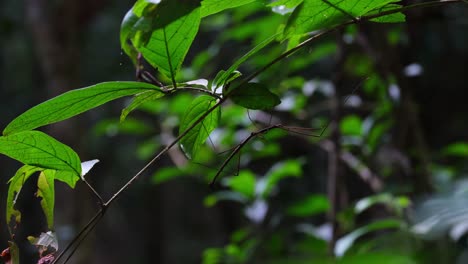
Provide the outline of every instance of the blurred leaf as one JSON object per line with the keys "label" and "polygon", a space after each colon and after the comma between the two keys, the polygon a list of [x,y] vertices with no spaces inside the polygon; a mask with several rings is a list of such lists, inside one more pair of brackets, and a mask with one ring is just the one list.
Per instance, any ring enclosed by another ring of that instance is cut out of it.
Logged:
{"label": "blurred leaf", "polygon": [[396,197],[388,193],[379,194],[363,198],[356,203],[354,209],[357,214],[361,213],[371,207],[377,204],[384,204],[392,208],[398,212],[402,212],[403,209],[407,208],[410,204],[410,200],[406,197],[402,196]]}
{"label": "blurred leaf", "polygon": [[229,93],[229,98],[235,103],[249,109],[262,110],[270,109],[277,105],[281,103],[281,102],[278,96],[268,90],[268,89],[264,84],[256,83],[247,83]]}
{"label": "blurred leaf", "polygon": [[369,252],[369,253],[358,254],[344,257],[337,262],[337,264],[374,264],[378,263],[393,264],[416,264],[420,262],[417,262],[410,256],[387,253],[382,253],[378,252],[378,253]]}
{"label": "blurred leaf", "polygon": [[415,204],[411,213],[411,221],[413,224],[410,231],[426,239],[436,239],[449,234],[454,239],[466,233],[468,229],[460,228],[468,222],[468,211],[465,206],[468,202],[468,180],[462,180],[460,181],[454,182],[452,188],[445,193],[432,195],[423,201]]}
{"label": "blurred leaf", "polygon": [[327,212],[329,210],[330,206],[329,202],[326,196],[322,195],[310,195],[300,201],[295,203],[287,208],[286,212],[290,215],[298,217],[305,217],[314,215]]}
{"label": "blurred leaf", "polygon": [[458,143],[453,143],[445,147],[442,151],[443,154],[446,155],[460,157],[468,157],[468,143],[464,142],[456,142]]}
{"label": "blurred leaf", "polygon": [[364,235],[374,231],[392,228],[401,228],[402,224],[401,220],[391,219],[386,219],[384,220],[379,220],[357,229],[346,235],[337,240],[334,250],[335,255],[339,257],[343,256],[349,248],[351,248],[356,240]]}
{"label": "blurred leaf", "polygon": [[241,6],[255,1],[260,1],[258,0],[238,0],[234,1],[230,0],[203,0],[201,3],[201,17],[205,17],[213,14],[218,13],[224,10]]}
{"label": "blurred leaf", "polygon": [[54,211],[55,193],[54,186],[55,170],[45,170],[40,173],[38,180],[37,186],[38,188],[37,193],[37,197],[42,198],[40,203],[44,213],[46,217],[48,228],[52,230],[54,223]]}
{"label": "blurred leaf", "polygon": [[81,174],[81,163],[77,154],[70,148],[44,133],[37,131],[26,131],[0,137],[0,153],[17,160],[27,165],[37,166],[37,167],[61,170],[70,171],[75,173],[75,177],[79,177]]}
{"label": "blurred leaf", "polygon": [[[210,113],[180,140],[180,145],[185,155],[190,159],[195,159],[200,146],[205,143],[209,135],[218,125],[221,113],[220,107],[219,107]],[[188,107],[180,123],[179,134],[183,133],[185,131],[190,127],[212,107],[216,104],[216,100],[210,96],[202,95],[193,100],[192,102]]]}
{"label": "blurred leaf", "polygon": [[[200,8],[194,8],[194,6],[178,1],[169,1],[165,4],[157,7],[157,15],[151,28],[153,30],[147,43],[135,44],[135,36],[132,40],[136,48],[150,64],[166,76],[172,79],[174,84],[175,78],[194,39],[198,31],[200,22]],[[173,17],[177,17],[176,21]]]}
{"label": "blurred leaf", "polygon": [[159,184],[165,182],[178,177],[184,176],[186,173],[182,170],[180,168],[174,167],[165,167],[156,171],[151,179],[152,183]]}
{"label": "blurred leaf", "polygon": [[367,136],[366,142],[369,147],[371,152],[373,152],[382,138],[383,134],[388,131],[391,127],[394,121],[390,120],[384,120],[386,121],[379,122],[374,125]]}
{"label": "blurred leaf", "polygon": [[345,117],[340,121],[340,130],[342,134],[347,135],[359,136],[362,135],[362,121],[360,117],[356,115],[349,115]]}
{"label": "blurred leaf", "polygon": [[207,248],[209,249],[205,249],[203,253],[203,257],[202,264],[220,264],[222,263],[222,259],[223,253],[221,249],[213,248]]}
{"label": "blurred leaf", "polygon": [[22,166],[8,182],[9,186],[7,198],[6,211],[6,223],[10,224],[12,217],[14,217],[13,221],[17,223],[21,223],[21,213],[15,209],[15,205],[22,188],[24,184],[29,177],[36,172],[43,170],[43,169],[38,167],[27,165]]}
{"label": "blurred leaf", "polygon": [[128,117],[124,122],[120,122],[118,119],[114,118],[105,119],[98,122],[93,129],[93,132],[98,136],[106,135],[109,136],[114,136],[118,134],[143,135],[147,135],[154,130],[148,123],[138,119]]}
{"label": "blurred leaf", "polygon": [[260,188],[260,192],[263,197],[268,197],[273,189],[278,183],[281,180],[288,177],[300,177],[302,174],[302,169],[299,161],[295,160],[286,160],[286,161],[275,164],[270,170],[265,177],[261,179],[258,183],[263,187]]}
{"label": "blurred leaf", "polygon": [[239,171],[239,175],[232,177],[226,179],[225,181],[226,185],[230,187],[232,190],[240,193],[244,195],[248,198],[251,199],[254,197],[255,193],[255,188],[256,178],[254,174],[250,171],[246,170]]}
{"label": "blurred leaf", "polygon": [[49,124],[64,120],[101,105],[112,100],[150,90],[159,90],[159,88],[150,84],[138,82],[106,82],[83,88],[69,91],[33,107],[28,110],[10,122],[3,132],[4,136],[22,131],[29,130]]}
{"label": "blurred leaf", "polygon": [[155,91],[146,91],[136,95],[135,96],[132,101],[127,107],[123,109],[120,118],[120,122],[123,122],[130,112],[131,112],[137,108],[144,103],[156,100],[164,96],[164,92],[157,90]]}
{"label": "blurred leaf", "polygon": [[233,201],[238,202],[243,204],[247,202],[247,200],[245,196],[239,193],[231,191],[220,191],[208,196],[204,198],[204,204],[206,207],[210,207],[214,206],[217,202],[225,200],[228,201]]}

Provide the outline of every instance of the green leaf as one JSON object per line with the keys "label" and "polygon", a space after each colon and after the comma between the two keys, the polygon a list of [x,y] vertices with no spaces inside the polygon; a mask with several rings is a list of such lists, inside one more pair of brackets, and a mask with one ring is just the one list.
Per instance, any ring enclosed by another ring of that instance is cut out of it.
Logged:
{"label": "green leaf", "polygon": [[275,39],[278,35],[279,34],[275,34],[266,39],[236,61],[229,69],[225,71],[221,71],[218,73],[213,81],[212,90],[215,90],[226,85],[231,81],[240,76],[240,75],[235,73],[235,72],[239,67],[239,66],[247,60],[252,56],[265,47]]}
{"label": "green leaf", "polygon": [[[220,109],[219,107],[209,114],[183,137],[180,142],[181,147],[186,156],[190,159],[195,159],[198,151],[201,145],[204,144],[209,135],[218,125],[220,117]],[[203,95],[196,98],[188,107],[180,123],[179,134],[184,132],[190,127],[203,115],[213,106],[216,104],[216,100],[208,95]]]}
{"label": "green leaf", "polygon": [[392,228],[399,228],[402,226],[402,222],[400,220],[392,219],[386,219],[382,220],[379,220],[357,229],[341,238],[337,240],[334,250],[335,255],[339,257],[343,256],[348,249],[352,246],[357,239],[364,235],[374,231]]}
{"label": "green leaf", "polygon": [[135,15],[131,8],[126,14],[121,24],[120,35],[120,41],[121,47],[126,54],[130,57],[134,64],[136,64],[137,60],[138,51],[129,43],[128,44],[128,40],[132,34],[134,34],[135,31],[134,26],[138,23],[139,19],[139,17]]}
{"label": "green leaf", "polygon": [[[154,29],[148,42],[141,45],[136,45],[136,48],[141,52],[143,56],[153,67],[158,68],[161,73],[173,80],[175,86],[175,77],[180,68],[185,57],[198,31],[200,22],[200,8],[193,9],[193,6],[180,3],[176,1],[171,1],[164,5],[157,6],[158,15],[155,19],[154,24],[152,27]],[[131,39],[135,43],[135,37]],[[175,21],[173,17],[178,17]]]}
{"label": "green leaf", "polygon": [[443,155],[447,155],[459,157],[467,157],[468,155],[468,143],[464,142],[458,142],[449,145],[442,150]]}
{"label": "green leaf", "polygon": [[224,10],[241,6],[259,0],[238,0],[234,1],[230,0],[203,0],[201,3],[201,17],[205,17],[213,14],[218,13]]}
{"label": "green leaf", "polygon": [[65,183],[71,187],[71,188],[75,188],[76,183],[80,178],[75,176],[77,175],[76,174],[72,172],[68,171],[57,170],[55,174],[55,179]]}
{"label": "green leaf", "polygon": [[330,206],[329,202],[326,196],[322,195],[310,195],[304,199],[297,202],[287,208],[287,213],[290,215],[300,217],[305,217],[314,215],[327,212],[329,210]]}
{"label": "green leaf", "polygon": [[383,204],[389,207],[394,209],[398,213],[400,213],[409,206],[411,202],[407,197],[403,196],[396,197],[388,193],[383,193],[370,196],[361,199],[355,204],[354,211],[358,214],[377,204]]}
{"label": "green leaf", "polygon": [[186,175],[186,172],[181,169],[177,167],[164,167],[166,168],[162,168],[155,172],[151,179],[151,182],[156,184],[160,184],[164,182],[168,181],[172,179]]}
{"label": "green leaf", "polygon": [[270,109],[277,105],[281,103],[281,101],[278,96],[268,90],[268,89],[264,84],[256,83],[248,83],[241,86],[230,92],[229,97],[233,102],[239,105],[249,109],[256,109],[261,110]]}
{"label": "green leaf", "polygon": [[27,165],[22,166],[8,182],[9,186],[7,198],[6,213],[6,223],[10,224],[13,216],[14,217],[13,221],[17,223],[21,223],[21,213],[15,209],[15,205],[18,197],[24,184],[29,177],[36,172],[43,170],[43,169],[38,167]]}
{"label": "green leaf", "polygon": [[55,197],[54,182],[56,170],[45,170],[40,173],[38,180],[38,185],[37,196],[42,198],[40,203],[47,220],[48,228],[51,229],[53,228],[54,220],[54,207]]}
{"label": "green leaf", "polygon": [[362,121],[360,117],[356,115],[351,115],[344,117],[340,122],[340,130],[342,134],[347,135],[359,136],[362,135]]}
{"label": "green leaf", "polygon": [[[398,23],[405,22],[405,15],[400,12],[392,14],[386,15],[369,20],[371,21],[381,23]],[[379,14],[380,13],[391,10],[400,8],[403,6],[396,4],[389,4],[381,8],[370,11],[367,15]]]}
{"label": "green leaf", "polygon": [[123,122],[126,118],[130,112],[131,112],[137,108],[144,103],[155,100],[161,98],[165,94],[161,91],[157,90],[155,91],[146,91],[136,95],[133,99],[131,103],[125,108],[122,111],[120,118],[120,122]]}
{"label": "green leaf", "polygon": [[278,183],[281,180],[288,177],[300,177],[302,174],[302,169],[299,161],[295,160],[286,160],[286,161],[275,164],[270,170],[265,177],[260,180],[265,182],[260,185],[265,189],[260,191],[263,197],[267,197]]}
{"label": "green leaf", "polygon": [[255,192],[256,177],[255,176],[251,171],[245,170],[239,171],[239,175],[226,179],[226,185],[228,186],[235,191],[244,195],[248,198],[254,198]]}
{"label": "green leaf", "polygon": [[372,10],[378,8],[395,1],[396,0],[376,0],[354,1],[332,0],[327,1],[319,0],[305,0],[292,13],[285,29],[285,38],[291,37],[293,35],[298,35],[317,30],[329,28],[338,24],[349,20],[353,17],[358,18]]}
{"label": "green leaf", "polygon": [[74,172],[77,178],[81,175],[81,164],[78,155],[69,147],[42,132],[36,131],[25,131],[7,136],[0,137],[0,153],[17,160],[27,165],[50,169],[54,169]]}
{"label": "green leaf", "polygon": [[67,119],[108,102],[112,100],[126,96],[137,94],[149,90],[156,91],[160,91],[158,87],[151,84],[138,82],[106,82],[95,85],[70,91],[60,95],[31,108],[10,122],[3,132],[4,136],[22,131],[30,130],[39,127]]}

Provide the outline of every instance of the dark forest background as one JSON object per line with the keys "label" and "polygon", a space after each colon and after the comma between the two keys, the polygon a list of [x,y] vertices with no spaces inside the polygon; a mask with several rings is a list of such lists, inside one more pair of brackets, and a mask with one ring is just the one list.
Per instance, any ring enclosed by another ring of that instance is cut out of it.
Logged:
{"label": "dark forest background", "polygon": [[[306,256],[315,252],[327,252],[322,243],[304,240],[312,233],[304,231],[305,226],[326,229],[327,205],[310,209],[305,203],[320,204],[327,196],[327,179],[335,168],[340,179],[338,209],[341,236],[373,221],[391,216],[406,224],[402,229],[382,230],[361,237],[353,252],[369,252],[365,249],[385,249],[395,255],[407,256],[417,263],[465,263],[468,249],[463,231],[460,236],[451,236],[450,230],[468,221],[468,216],[463,210],[468,204],[464,181],[468,173],[468,85],[468,8],[463,4],[408,11],[406,24],[383,24],[363,23],[330,35],[264,73],[260,78],[267,81],[284,102],[272,111],[255,111],[248,114],[233,108],[223,113],[226,127],[217,133],[231,136],[228,142],[236,142],[236,138],[274,120],[286,125],[318,128],[329,122],[337,122],[338,134],[327,131],[319,138],[286,133],[272,139],[260,139],[241,156],[241,175],[251,172],[258,177],[267,174],[273,165],[287,160],[301,167],[297,177],[287,177],[274,183],[275,191],[266,198],[242,202],[235,199],[224,201],[209,187],[205,178],[210,169],[186,160],[178,149],[166,156],[113,205],[103,220],[81,246],[72,263],[210,263],[208,257],[234,259],[231,263],[270,261],[264,263],[289,263],[290,256]],[[12,119],[32,106],[66,91],[110,80],[135,80],[135,68],[119,46],[120,22],[134,1],[74,0],[61,1],[29,0],[23,1],[1,0],[0,8],[0,127],[5,127]],[[76,150],[83,160],[100,159],[88,180],[108,198],[162,146],[173,136],[173,118],[183,111],[188,99],[182,96],[169,103],[158,102],[134,114],[128,125],[118,125],[119,113],[127,101],[119,100],[77,117],[45,128],[48,133]],[[274,14],[263,6],[249,5],[211,17],[204,21],[184,64],[181,77],[187,80],[201,78],[212,79],[218,70],[226,67],[256,43],[275,31],[282,15]],[[56,183],[56,231],[61,243],[66,244],[99,208],[87,188],[80,182],[74,191],[64,184]],[[40,233],[45,224],[38,199],[34,197],[34,182],[30,181],[20,197],[18,208],[23,212],[23,221],[16,238]],[[0,155],[0,200],[5,201],[8,180],[20,166],[16,161]],[[248,74],[281,52],[279,45],[266,49],[242,67]],[[438,226],[433,226],[421,234],[411,233],[411,227],[434,215],[443,218],[447,210],[452,214]],[[382,202],[358,214],[352,212],[356,201],[379,196]],[[0,248],[7,248],[8,235],[4,220],[5,202],[0,204]],[[25,242],[20,244],[23,264],[36,256],[34,249]],[[258,200],[268,204],[268,213],[259,220],[245,212],[259,210]],[[337,142],[342,156],[332,169],[330,145]],[[222,161],[221,156],[209,155],[203,162],[215,167]],[[430,199],[444,202],[445,211],[426,205]],[[238,241],[232,236],[240,230],[251,234]],[[249,239],[256,239],[256,247],[245,243]],[[226,189],[243,192],[224,182]],[[342,102],[336,117],[336,101]],[[251,252],[245,259],[240,252]],[[222,177],[229,178],[234,173],[226,173]],[[189,169],[172,170],[176,166]],[[230,172],[238,170],[233,164]],[[210,207],[210,199],[217,204]]]}

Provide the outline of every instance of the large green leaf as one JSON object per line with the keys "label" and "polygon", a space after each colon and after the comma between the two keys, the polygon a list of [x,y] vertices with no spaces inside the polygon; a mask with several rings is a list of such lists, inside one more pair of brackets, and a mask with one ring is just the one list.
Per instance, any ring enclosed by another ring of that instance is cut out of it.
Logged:
{"label": "large green leaf", "polygon": [[37,192],[37,196],[42,198],[40,203],[47,220],[48,228],[51,229],[53,228],[54,220],[54,207],[55,197],[54,182],[56,170],[50,170],[45,170],[40,173],[37,184],[38,188]]}
{"label": "large green leaf", "polygon": [[159,91],[158,87],[151,84],[138,82],[105,82],[95,85],[70,91],[44,102],[28,110],[16,118],[4,129],[3,134],[7,135],[22,131],[30,130],[42,126],[64,120],[101,105],[112,100],[126,96],[132,95],[150,90]]}
{"label": "large green leaf", "polygon": [[229,98],[235,103],[249,109],[257,109],[259,110],[270,109],[277,105],[281,103],[281,102],[278,96],[268,90],[268,89],[264,84],[258,83],[248,83],[234,90],[229,94]]}
{"label": "large green leaf", "polygon": [[213,14],[218,13],[224,10],[241,6],[259,0],[238,0],[234,1],[230,0],[203,0],[201,3],[201,17],[205,17]]}
{"label": "large green leaf", "polygon": [[[171,1],[164,5],[158,6],[156,19],[154,18],[152,26],[153,31],[148,41],[142,42],[137,41],[138,34],[134,35],[132,41],[136,48],[153,67],[158,68],[160,72],[175,81],[175,77],[180,68],[185,57],[198,31],[200,20],[200,8],[193,8],[193,6],[182,3],[178,3],[178,1]],[[179,17],[175,21],[174,17]]]}
{"label": "large green leaf", "polygon": [[44,133],[37,131],[25,131],[7,136],[0,137],[0,153],[10,157],[28,165],[44,168],[61,170],[73,172],[77,178],[81,175],[81,165],[79,157],[72,149]]}
{"label": "large green leaf", "polygon": [[304,0],[294,11],[289,20],[285,30],[285,37],[290,37],[293,35],[300,35],[311,31],[328,28],[337,25],[342,22],[349,20],[353,17],[358,18],[374,9],[382,7],[396,0],[366,0],[354,1],[332,0],[325,1],[321,0]]}
{"label": "large green leaf", "polygon": [[[181,139],[180,145],[186,156],[190,159],[195,159],[201,145],[204,144],[209,135],[218,125],[220,116],[220,108],[218,107],[204,118],[204,119],[188,132],[186,136]],[[212,97],[205,95],[203,95],[196,98],[188,107],[180,123],[179,133],[182,133],[190,127],[203,115],[213,106],[216,104],[216,100]]]}
{"label": "large green leaf", "polygon": [[13,217],[14,217],[13,221],[17,223],[21,222],[21,213],[15,209],[15,204],[18,197],[24,184],[29,177],[36,172],[43,170],[43,169],[35,166],[25,165],[21,167],[9,181],[9,186],[7,198],[6,215],[6,222],[9,224]]}

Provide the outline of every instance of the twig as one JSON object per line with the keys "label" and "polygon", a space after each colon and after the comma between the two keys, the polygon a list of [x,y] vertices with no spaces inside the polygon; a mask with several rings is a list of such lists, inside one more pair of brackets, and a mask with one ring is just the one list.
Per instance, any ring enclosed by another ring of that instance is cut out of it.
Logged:
{"label": "twig", "polygon": [[104,201],[102,197],[92,186],[85,178],[86,177],[81,177],[83,181],[92,192],[97,198],[99,201],[101,206],[105,205],[104,204]]}

